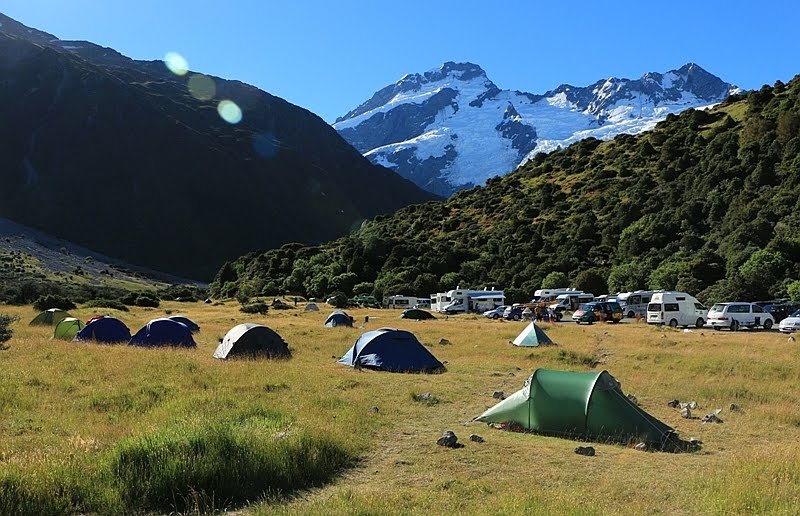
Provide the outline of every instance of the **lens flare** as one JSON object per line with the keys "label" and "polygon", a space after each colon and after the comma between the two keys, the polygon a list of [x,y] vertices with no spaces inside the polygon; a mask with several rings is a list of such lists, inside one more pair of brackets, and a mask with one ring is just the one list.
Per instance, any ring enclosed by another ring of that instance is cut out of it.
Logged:
{"label": "lens flare", "polygon": [[242,112],[237,104],[230,100],[222,100],[218,105],[217,110],[221,118],[229,124],[238,124],[242,119]]}
{"label": "lens flare", "polygon": [[216,95],[216,85],[213,79],[205,75],[199,74],[191,76],[188,81],[187,86],[190,94],[196,99],[205,101],[210,100]]}
{"label": "lens flare", "polygon": [[174,74],[180,76],[186,75],[188,73],[189,67],[188,61],[180,54],[176,52],[167,52],[164,58],[164,62],[167,68]]}

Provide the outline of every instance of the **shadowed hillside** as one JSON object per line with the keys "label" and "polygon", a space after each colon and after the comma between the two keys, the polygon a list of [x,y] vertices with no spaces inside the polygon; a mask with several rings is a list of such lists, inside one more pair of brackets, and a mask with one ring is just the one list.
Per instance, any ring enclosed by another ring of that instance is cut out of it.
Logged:
{"label": "shadowed hillside", "polygon": [[[0,35],[0,182],[0,215],[126,261],[193,278],[208,279],[224,262],[252,249],[274,247],[290,241],[321,242],[347,233],[367,218],[433,197],[386,169],[372,165],[318,117],[279,98],[242,83],[210,78],[216,92],[207,100],[197,100],[186,87],[187,77],[170,76],[161,62],[134,62],[111,50],[84,42],[45,42],[47,35],[34,30],[28,39],[5,16]],[[221,119],[216,109],[221,99],[231,99],[244,111],[241,123],[232,126]]]}

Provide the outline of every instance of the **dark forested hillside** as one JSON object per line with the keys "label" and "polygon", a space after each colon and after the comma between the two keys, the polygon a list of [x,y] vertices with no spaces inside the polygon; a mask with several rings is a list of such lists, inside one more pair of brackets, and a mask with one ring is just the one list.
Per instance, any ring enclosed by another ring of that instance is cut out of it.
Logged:
{"label": "dark forested hillside", "polygon": [[589,139],[548,155],[541,155],[512,174],[490,180],[486,186],[459,193],[449,200],[408,207],[391,216],[380,216],[348,236],[320,247],[287,246],[261,254],[250,254],[222,267],[212,287],[217,295],[248,294],[294,291],[320,296],[332,291],[428,294],[445,288],[491,286],[505,288],[515,302],[529,298],[549,274],[563,273],[570,285],[611,292],[642,288],[675,288],[698,294],[703,300],[764,298],[785,295],[791,281],[800,279],[800,77],[785,85],[780,82],[729,100],[711,111],[690,110],[661,122],[653,131],[637,136],[621,136],[607,143]]}
{"label": "dark forested hillside", "polygon": [[[1,216],[125,261],[196,279],[210,279],[223,263],[253,249],[274,247],[290,241],[323,242],[347,233],[364,219],[433,197],[387,169],[372,165],[318,116],[258,89],[238,82],[196,75],[181,77],[170,74],[162,62],[135,62],[109,49],[83,42],[66,43],[0,16],[0,198]],[[220,118],[217,107],[223,99],[235,102],[244,111],[240,123],[231,126]],[[190,81],[199,77],[206,91],[192,94]]]}

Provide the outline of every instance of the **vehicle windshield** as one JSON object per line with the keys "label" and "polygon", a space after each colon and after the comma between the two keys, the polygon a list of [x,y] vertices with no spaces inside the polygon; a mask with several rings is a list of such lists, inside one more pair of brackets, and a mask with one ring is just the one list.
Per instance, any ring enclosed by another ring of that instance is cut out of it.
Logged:
{"label": "vehicle windshield", "polygon": [[711,307],[710,311],[721,312],[725,311],[724,310],[725,305],[723,304],[721,304],[717,303],[719,304],[715,304]]}
{"label": "vehicle windshield", "polygon": [[800,318],[800,310],[798,310],[794,312],[789,316],[791,317],[795,317]]}

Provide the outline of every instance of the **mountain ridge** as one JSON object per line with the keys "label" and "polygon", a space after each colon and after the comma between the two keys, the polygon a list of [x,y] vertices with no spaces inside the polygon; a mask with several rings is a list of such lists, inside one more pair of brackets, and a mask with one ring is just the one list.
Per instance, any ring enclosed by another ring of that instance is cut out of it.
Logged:
{"label": "mountain ridge", "polygon": [[704,107],[718,102],[740,89],[724,82],[692,62],[665,73],[650,72],[637,79],[607,78],[583,87],[562,84],[542,94],[501,89],[489,79],[485,71],[477,64],[448,62],[440,67],[421,74],[407,74],[400,80],[379,90],[368,100],[335,121],[333,125],[344,138],[372,161],[392,169],[430,191],[447,196],[459,189],[483,183],[490,177],[507,173],[523,164],[538,153],[551,151],[590,136],[606,139],[622,133],[634,134],[652,127],[667,115],[691,107]]}

